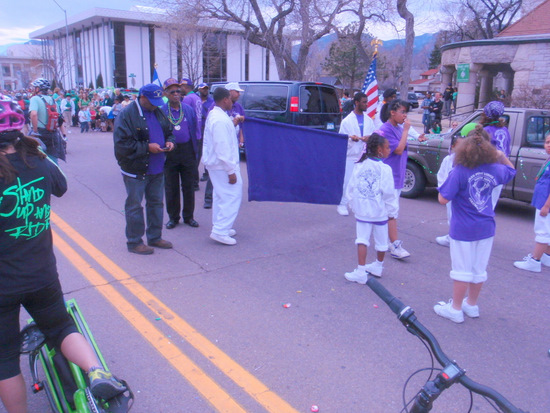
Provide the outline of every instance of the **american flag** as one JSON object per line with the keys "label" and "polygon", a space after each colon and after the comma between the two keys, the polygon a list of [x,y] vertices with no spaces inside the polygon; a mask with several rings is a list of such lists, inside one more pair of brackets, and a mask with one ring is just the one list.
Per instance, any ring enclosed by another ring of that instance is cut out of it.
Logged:
{"label": "american flag", "polygon": [[366,111],[368,116],[374,118],[376,111],[379,99],[378,94],[378,89],[376,77],[376,65],[377,53],[375,53],[364,82],[362,88],[362,92],[366,94],[368,102]]}

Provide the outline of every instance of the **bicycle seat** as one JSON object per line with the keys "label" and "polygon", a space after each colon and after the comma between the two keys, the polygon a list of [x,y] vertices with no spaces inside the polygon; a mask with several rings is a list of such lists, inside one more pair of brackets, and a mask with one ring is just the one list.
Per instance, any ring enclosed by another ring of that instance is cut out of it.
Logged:
{"label": "bicycle seat", "polygon": [[35,323],[31,323],[26,326],[21,330],[20,335],[21,344],[20,347],[20,352],[23,354],[30,353],[37,350],[43,345],[45,341],[45,337],[38,327]]}

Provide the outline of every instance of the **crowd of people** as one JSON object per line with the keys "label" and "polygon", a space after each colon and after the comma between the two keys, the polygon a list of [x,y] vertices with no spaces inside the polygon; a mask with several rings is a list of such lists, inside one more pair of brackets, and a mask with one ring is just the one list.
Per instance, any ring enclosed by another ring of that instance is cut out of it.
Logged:
{"label": "crowd of people", "polygon": [[[136,93],[128,92],[122,93],[120,88],[113,89],[94,90],[87,88],[82,88],[75,90],[63,90],[58,87],[51,89],[51,83],[47,80],[49,87],[43,94],[52,98],[59,116],[59,126],[61,134],[66,138],[67,133],[71,133],[70,127],[80,127],[81,133],[92,131],[98,131],[105,132],[113,130],[114,120],[121,110],[137,97]],[[25,132],[29,133],[31,124],[29,107],[32,97],[36,95],[33,84],[27,89],[5,91],[1,93],[17,102],[22,109],[25,116]]]}

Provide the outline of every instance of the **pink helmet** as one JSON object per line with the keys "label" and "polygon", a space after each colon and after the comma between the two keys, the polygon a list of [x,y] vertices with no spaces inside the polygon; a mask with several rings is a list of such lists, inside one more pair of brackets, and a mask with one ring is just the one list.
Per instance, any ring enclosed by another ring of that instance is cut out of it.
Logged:
{"label": "pink helmet", "polygon": [[5,132],[18,130],[22,129],[25,123],[25,117],[23,112],[19,105],[8,97],[0,95],[0,133]]}

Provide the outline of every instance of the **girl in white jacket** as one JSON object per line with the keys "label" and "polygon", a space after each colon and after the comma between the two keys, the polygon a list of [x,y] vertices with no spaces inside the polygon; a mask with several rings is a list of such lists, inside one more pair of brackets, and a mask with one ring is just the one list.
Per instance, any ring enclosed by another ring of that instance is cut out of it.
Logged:
{"label": "girl in white jacket", "polygon": [[[389,217],[395,216],[398,206],[395,192],[393,175],[391,167],[382,162],[382,159],[388,157],[390,153],[388,140],[375,131],[370,137],[366,146],[366,150],[354,167],[346,192],[351,210],[355,213],[356,221],[356,227],[357,237],[355,242],[358,250],[358,266],[354,271],[344,274],[347,280],[365,284],[368,273],[381,278],[385,253],[388,249],[388,228],[387,223]],[[370,264],[366,265],[367,249],[372,232],[378,259]]]}

